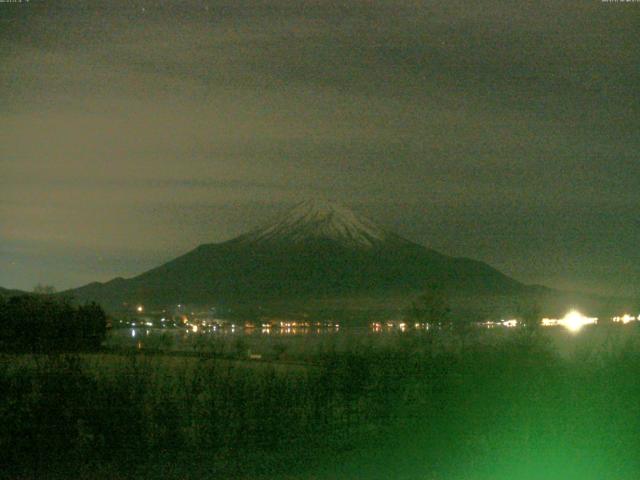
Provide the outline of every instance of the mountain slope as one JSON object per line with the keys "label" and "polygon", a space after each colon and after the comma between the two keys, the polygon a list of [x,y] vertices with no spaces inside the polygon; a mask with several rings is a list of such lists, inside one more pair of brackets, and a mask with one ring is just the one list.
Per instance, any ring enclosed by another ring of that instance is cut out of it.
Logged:
{"label": "mountain slope", "polygon": [[23,291],[12,289],[8,289],[1,287],[0,288],[0,297],[4,297],[6,298],[14,296],[26,295],[24,294],[28,293]]}
{"label": "mountain slope", "polygon": [[398,292],[416,292],[431,282],[437,282],[451,291],[479,294],[512,294],[526,287],[484,263],[469,259],[449,257],[402,238],[384,229],[346,209],[326,202],[303,202],[274,222],[223,243],[202,245],[184,255],[131,279],[115,279],[104,284],[94,283],[70,292],[81,300],[95,300],[111,307],[127,302],[160,305],[183,303],[216,304],[244,304],[291,298],[345,297],[364,294],[375,296]]}

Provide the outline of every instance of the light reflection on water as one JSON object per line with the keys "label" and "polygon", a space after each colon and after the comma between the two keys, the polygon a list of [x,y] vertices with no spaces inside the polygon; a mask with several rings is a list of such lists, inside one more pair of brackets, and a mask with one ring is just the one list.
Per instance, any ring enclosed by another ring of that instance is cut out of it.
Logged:
{"label": "light reflection on water", "polygon": [[[214,341],[222,339],[245,338],[257,339],[262,338],[311,337],[333,337],[343,334],[356,335],[404,333],[410,331],[404,323],[373,323],[368,326],[355,326],[343,327],[337,323],[284,323],[279,324],[243,325],[242,323],[223,325],[215,324],[211,325],[201,324],[196,327],[191,324],[186,324],[182,327],[149,327],[133,324],[128,327],[115,328],[109,332],[109,343],[116,345],[131,344],[138,344],[142,341],[153,342],[162,338],[181,343]],[[426,330],[423,324],[412,325],[411,331]]]}
{"label": "light reflection on water", "polygon": [[351,327],[347,329],[342,329],[334,325],[330,327],[289,327],[277,328],[262,326],[263,327],[244,328],[240,326],[224,328],[216,327],[194,329],[177,327],[171,328],[149,328],[137,326],[125,328],[117,328],[110,331],[105,344],[107,347],[158,350],[216,350],[215,345],[225,345],[226,350],[239,349],[235,345],[246,341],[251,346],[261,345],[265,346],[295,338],[302,340],[307,338],[313,343],[323,338],[342,337],[344,332],[359,335],[370,333],[371,329],[364,327]]}
{"label": "light reflection on water", "polygon": [[[208,337],[213,338],[218,337],[241,336],[282,336],[335,335],[346,330],[338,327],[329,327],[325,328],[315,327],[262,328],[230,328],[224,329],[218,328],[199,331],[194,331],[193,329],[177,328],[143,328],[135,326],[134,327],[113,329],[109,335],[115,338],[123,338],[127,337],[136,338],[150,336],[168,335],[182,338],[185,337]],[[351,332],[368,332],[373,331],[369,328],[365,327],[352,327],[345,329]]]}

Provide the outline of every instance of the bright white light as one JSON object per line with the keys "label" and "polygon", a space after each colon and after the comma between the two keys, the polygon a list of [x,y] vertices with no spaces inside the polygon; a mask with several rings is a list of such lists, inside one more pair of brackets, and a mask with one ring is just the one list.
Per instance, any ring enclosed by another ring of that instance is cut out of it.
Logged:
{"label": "bright white light", "polygon": [[192,327],[191,327],[193,332],[195,333],[198,332],[198,326],[196,325],[192,325]]}
{"label": "bright white light", "polygon": [[142,305],[138,305],[140,306],[137,306],[136,311],[140,313],[143,312],[144,309]]}
{"label": "bright white light", "polygon": [[132,338],[136,336],[136,334],[135,329],[132,329],[131,332],[131,336]]}
{"label": "bright white light", "polygon": [[573,310],[565,315],[565,317],[558,322],[560,324],[569,330],[573,332],[577,332],[584,326],[590,324],[594,324],[597,322],[597,318],[592,318],[586,317],[576,310]]}
{"label": "bright white light", "polygon": [[515,319],[510,319],[508,320],[501,320],[501,324],[506,327],[511,328],[517,327],[518,323],[519,322]]}

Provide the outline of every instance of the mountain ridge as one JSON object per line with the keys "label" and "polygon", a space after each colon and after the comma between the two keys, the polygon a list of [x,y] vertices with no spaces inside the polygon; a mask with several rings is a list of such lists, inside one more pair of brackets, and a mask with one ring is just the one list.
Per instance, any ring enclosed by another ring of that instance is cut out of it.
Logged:
{"label": "mountain ridge", "polygon": [[26,295],[28,292],[20,290],[14,289],[10,289],[2,287],[0,287],[0,297],[10,297],[15,296]]}
{"label": "mountain ridge", "polygon": [[129,279],[116,278],[104,283],[93,283],[67,292],[83,300],[93,300],[109,306],[137,303],[165,305],[181,303],[216,304],[240,304],[263,303],[273,300],[315,298],[338,298],[366,294],[374,296],[418,292],[431,282],[443,285],[447,290],[477,294],[509,294],[525,290],[526,286],[482,262],[463,257],[451,257],[408,240],[343,207],[330,202],[313,200],[300,203],[274,221],[224,242],[203,244],[185,254]]}

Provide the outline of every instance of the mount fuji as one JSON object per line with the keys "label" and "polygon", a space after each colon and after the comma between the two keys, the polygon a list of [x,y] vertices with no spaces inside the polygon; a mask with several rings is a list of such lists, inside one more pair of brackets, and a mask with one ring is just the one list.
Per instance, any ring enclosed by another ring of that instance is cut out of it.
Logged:
{"label": "mount fuji", "polygon": [[306,302],[320,299],[375,298],[410,295],[420,291],[429,283],[438,283],[448,291],[473,295],[515,295],[528,287],[484,263],[471,259],[447,256],[408,240],[341,206],[326,201],[306,201],[296,206],[276,220],[233,239],[220,243],[204,244],[185,254],[160,266],[129,279],[117,278],[105,283],[94,283],[66,292],[81,300],[94,300],[113,310],[126,303],[162,306],[189,303],[205,305],[260,305],[270,302]]}

